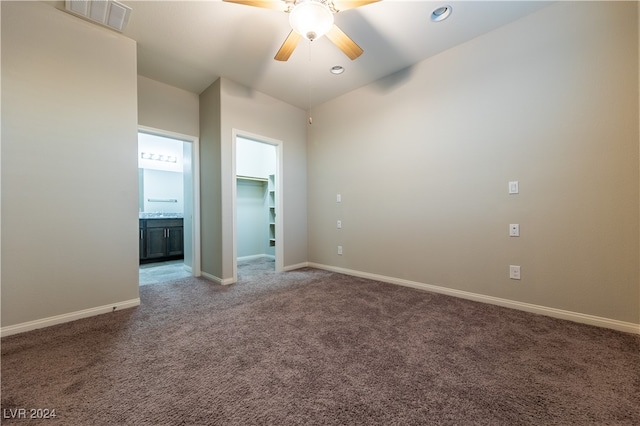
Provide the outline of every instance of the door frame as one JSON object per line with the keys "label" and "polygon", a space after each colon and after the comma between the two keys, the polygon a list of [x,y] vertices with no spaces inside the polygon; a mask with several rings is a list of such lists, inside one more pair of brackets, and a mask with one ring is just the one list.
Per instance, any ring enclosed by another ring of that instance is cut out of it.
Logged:
{"label": "door frame", "polygon": [[276,152],[275,159],[276,163],[275,172],[275,204],[276,210],[275,225],[276,229],[275,234],[276,243],[275,248],[275,271],[280,272],[284,271],[283,262],[284,249],[283,226],[284,222],[283,205],[283,141],[232,128],[232,163],[231,172],[232,192],[232,248],[233,282],[237,282],[237,179],[236,181],[237,141],[238,137],[274,146]]}
{"label": "door frame", "polygon": [[197,277],[201,276],[201,245],[200,241],[201,237],[200,216],[200,163],[199,138],[197,137],[145,126],[138,125],[138,132],[182,141],[192,144],[191,157],[192,183],[192,231],[192,256],[191,275]]}

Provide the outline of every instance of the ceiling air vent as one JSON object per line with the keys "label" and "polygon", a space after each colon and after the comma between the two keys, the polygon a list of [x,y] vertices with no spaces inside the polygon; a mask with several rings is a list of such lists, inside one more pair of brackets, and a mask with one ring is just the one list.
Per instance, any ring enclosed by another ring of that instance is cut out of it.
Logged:
{"label": "ceiling air vent", "polygon": [[131,8],[116,1],[112,0],[65,0],[65,7],[66,11],[120,32],[122,32],[127,24],[131,12]]}

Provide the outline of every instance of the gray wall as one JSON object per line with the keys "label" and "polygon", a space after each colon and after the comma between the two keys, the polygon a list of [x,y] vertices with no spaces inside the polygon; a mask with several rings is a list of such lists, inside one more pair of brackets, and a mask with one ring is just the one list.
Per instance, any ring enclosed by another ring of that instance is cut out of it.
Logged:
{"label": "gray wall", "polygon": [[38,2],[2,2],[2,69],[2,269],[2,327],[138,299],[137,189],[137,154],[136,43],[131,40]]}
{"label": "gray wall", "polygon": [[199,136],[199,95],[141,76],[138,76],[138,121],[140,125],[195,137]]}
{"label": "gray wall", "polygon": [[223,276],[222,267],[222,225],[221,186],[221,123],[220,78],[200,94],[200,165],[201,245],[201,270],[204,275],[222,280]]}
{"label": "gray wall", "polygon": [[[514,23],[477,38],[404,71],[315,108],[309,143],[309,261],[314,263],[634,323],[639,323],[639,190],[638,7],[636,2],[560,2]],[[510,263],[522,266],[522,281],[507,278]],[[508,223],[521,224],[521,238],[508,238]],[[507,181],[520,181],[520,195],[507,195]],[[336,219],[343,220],[343,230],[336,230]],[[336,246],[344,245],[344,254],[338,257]],[[343,203],[336,203],[336,193],[342,193]]]}

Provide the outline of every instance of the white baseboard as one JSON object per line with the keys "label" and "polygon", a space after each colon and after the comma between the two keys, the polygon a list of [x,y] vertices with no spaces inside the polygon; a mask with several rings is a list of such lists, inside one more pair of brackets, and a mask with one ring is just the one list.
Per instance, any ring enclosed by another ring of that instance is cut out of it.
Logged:
{"label": "white baseboard", "polygon": [[140,305],[140,298],[125,301],[69,313],[41,319],[4,327],[0,328],[0,336],[3,337],[60,324],[115,311],[135,307]]}
{"label": "white baseboard", "polygon": [[453,289],[396,278],[314,263],[308,263],[309,267],[326,270],[339,273],[418,289],[500,306],[571,321],[636,334],[640,334],[640,324],[637,324],[585,314],[553,308],[521,302]]}
{"label": "white baseboard", "polygon": [[304,262],[302,263],[292,265],[284,266],[283,269],[285,272],[303,268],[310,266],[308,262]]}
{"label": "white baseboard", "polygon": [[211,274],[205,272],[201,272],[201,276],[206,279],[221,285],[229,285],[234,283],[234,282],[233,278],[222,279]]}

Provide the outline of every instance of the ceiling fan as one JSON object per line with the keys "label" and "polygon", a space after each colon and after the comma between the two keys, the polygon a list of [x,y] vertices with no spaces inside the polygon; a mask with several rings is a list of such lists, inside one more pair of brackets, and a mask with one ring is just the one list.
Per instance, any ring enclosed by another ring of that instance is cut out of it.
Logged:
{"label": "ceiling fan", "polygon": [[302,38],[312,41],[318,39],[324,35],[352,60],[357,59],[364,51],[358,45],[338,27],[334,23],[334,14],[344,10],[355,8],[379,1],[380,0],[222,0],[228,2],[263,8],[281,10],[289,14],[289,22],[292,29],[273,59],[280,61],[287,61]]}

